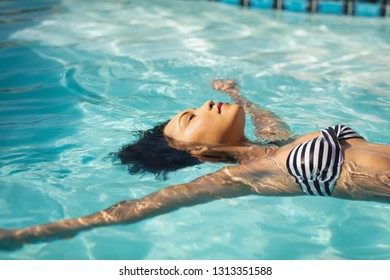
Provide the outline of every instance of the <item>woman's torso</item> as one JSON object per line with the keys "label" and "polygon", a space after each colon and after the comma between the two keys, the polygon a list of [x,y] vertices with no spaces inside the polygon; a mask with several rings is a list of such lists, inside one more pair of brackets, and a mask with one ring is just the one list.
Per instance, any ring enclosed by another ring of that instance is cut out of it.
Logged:
{"label": "woman's torso", "polygon": [[[390,202],[390,146],[370,143],[363,139],[359,138],[345,139],[339,140],[344,158],[339,177],[336,182],[332,196],[342,198],[372,200]],[[259,154],[259,156],[250,161],[243,164],[242,169],[245,177],[253,182],[253,187],[255,192],[263,194],[271,194],[300,195],[304,193],[294,177],[289,173],[286,163],[290,153],[295,147],[319,136],[321,132],[315,132],[300,137],[291,143],[279,148],[277,147],[269,148],[268,152],[264,155],[264,148],[258,147],[249,148],[250,153]]]}

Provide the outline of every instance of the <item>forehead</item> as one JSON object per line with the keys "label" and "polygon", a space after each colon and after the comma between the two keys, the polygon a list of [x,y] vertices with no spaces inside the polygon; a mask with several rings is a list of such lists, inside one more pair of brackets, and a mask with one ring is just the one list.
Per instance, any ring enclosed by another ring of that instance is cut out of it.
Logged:
{"label": "forehead", "polygon": [[175,115],[167,124],[164,129],[164,134],[169,137],[175,138],[175,135],[180,132],[180,124],[179,122],[180,118],[188,112],[187,110],[184,110]]}

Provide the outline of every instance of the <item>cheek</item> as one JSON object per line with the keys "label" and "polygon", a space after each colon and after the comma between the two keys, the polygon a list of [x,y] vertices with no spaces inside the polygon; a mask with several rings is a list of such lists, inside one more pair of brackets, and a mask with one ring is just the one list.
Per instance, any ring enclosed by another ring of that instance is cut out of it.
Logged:
{"label": "cheek", "polygon": [[188,141],[199,142],[217,143],[221,138],[223,136],[220,134],[221,130],[220,128],[216,126],[216,124],[209,120],[199,119],[198,121],[191,126],[191,128],[186,131],[186,134]]}

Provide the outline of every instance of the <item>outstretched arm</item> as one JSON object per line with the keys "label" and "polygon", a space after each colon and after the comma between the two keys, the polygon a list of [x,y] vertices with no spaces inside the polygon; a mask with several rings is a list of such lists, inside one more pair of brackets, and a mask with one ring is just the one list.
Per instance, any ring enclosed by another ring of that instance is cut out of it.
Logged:
{"label": "outstretched arm", "polygon": [[268,141],[272,143],[281,143],[286,142],[292,139],[292,133],[287,125],[278,117],[271,111],[259,108],[257,105],[245,99],[242,95],[235,80],[215,80],[213,83],[213,89],[221,91],[227,94],[233,99],[235,103],[240,105],[244,107],[245,112],[251,115],[252,121],[255,127],[255,135],[260,138],[264,140]]}
{"label": "outstretched arm", "polygon": [[230,174],[225,167],[217,172],[199,178],[190,183],[168,187],[151,194],[140,199],[122,201],[106,209],[84,217],[58,221],[46,224],[34,226],[27,228],[10,230],[0,229],[0,249],[5,250],[14,250],[20,247],[24,244],[30,243],[45,242],[58,239],[70,238],[79,233],[97,227],[118,224],[128,224],[176,210],[182,207],[190,206],[209,202],[216,199],[242,196],[252,194],[251,188],[238,181],[230,179]]}

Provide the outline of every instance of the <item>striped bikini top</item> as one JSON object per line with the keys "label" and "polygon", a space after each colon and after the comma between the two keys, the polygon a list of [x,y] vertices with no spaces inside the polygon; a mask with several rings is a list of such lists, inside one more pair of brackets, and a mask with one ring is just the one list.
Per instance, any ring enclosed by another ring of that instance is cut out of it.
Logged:
{"label": "striped bikini top", "polygon": [[343,153],[339,140],[343,139],[358,138],[362,138],[360,135],[350,128],[344,125],[337,125],[320,131],[320,136],[310,140],[295,147],[290,153],[287,159],[286,164],[288,171],[295,179],[305,193],[309,195],[331,196],[337,179],[339,178],[341,167],[344,160]]}

